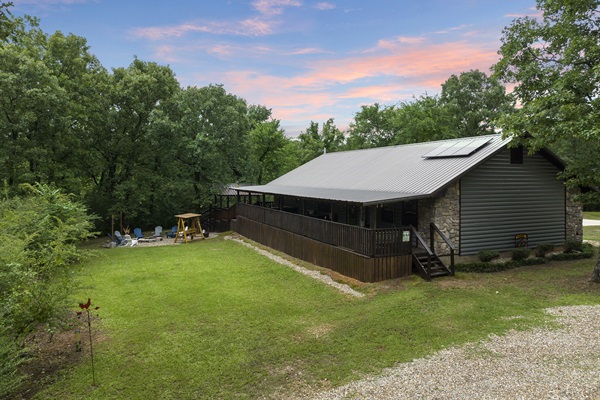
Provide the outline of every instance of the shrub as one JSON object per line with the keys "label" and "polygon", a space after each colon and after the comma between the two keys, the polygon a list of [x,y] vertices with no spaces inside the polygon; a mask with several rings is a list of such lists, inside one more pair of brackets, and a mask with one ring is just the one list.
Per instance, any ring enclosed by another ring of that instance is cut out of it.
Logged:
{"label": "shrub", "polygon": [[535,250],[535,255],[538,257],[545,257],[547,253],[552,252],[550,251],[554,250],[554,245],[549,243],[542,243],[537,246]]}
{"label": "shrub", "polygon": [[496,251],[492,250],[483,250],[478,253],[478,257],[481,262],[487,262],[491,261],[500,257],[500,253]]}
{"label": "shrub", "polygon": [[564,249],[564,253],[569,253],[582,252],[583,250],[583,246],[582,242],[575,240],[568,240],[565,242]]}
{"label": "shrub", "polygon": [[20,357],[21,351],[12,337],[10,337],[6,329],[0,326],[0,360],[3,360],[0,363],[0,398],[7,398],[18,386],[22,379],[22,378],[18,373],[18,366],[23,358]]}
{"label": "shrub", "polygon": [[528,258],[530,254],[530,250],[528,248],[522,247],[518,247],[520,248],[515,248],[512,252],[511,259],[515,261],[519,261],[524,260]]}

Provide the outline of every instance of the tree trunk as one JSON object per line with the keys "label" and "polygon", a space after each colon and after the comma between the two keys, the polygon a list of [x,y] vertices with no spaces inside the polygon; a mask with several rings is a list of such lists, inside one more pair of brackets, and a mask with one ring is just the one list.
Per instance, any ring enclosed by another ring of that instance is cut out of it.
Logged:
{"label": "tree trunk", "polygon": [[592,281],[598,283],[600,283],[600,253],[599,256],[593,271],[592,276]]}

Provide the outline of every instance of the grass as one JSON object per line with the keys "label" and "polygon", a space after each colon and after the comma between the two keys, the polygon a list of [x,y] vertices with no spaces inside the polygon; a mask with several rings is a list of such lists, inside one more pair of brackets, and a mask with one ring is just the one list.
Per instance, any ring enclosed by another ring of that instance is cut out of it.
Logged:
{"label": "grass", "polygon": [[[583,226],[583,240],[590,240],[600,242],[600,226]],[[600,212],[584,212],[584,219],[600,220]]]}
{"label": "grass", "polygon": [[38,393],[37,398],[86,399],[145,399],[154,398],[169,399],[286,397],[285,393],[322,389],[343,384],[367,374],[379,373],[384,368],[429,355],[442,348],[484,338],[492,333],[501,334],[511,329],[523,329],[548,322],[542,309],[556,305],[600,304],[600,286],[588,283],[594,260],[554,263],[491,274],[460,274],[428,283],[416,276],[374,284],[356,284],[357,289],[369,294],[363,299],[353,298],[280,265],[239,244],[218,238],[179,246],[131,248],[105,250],[81,266],[81,290],[76,300],[91,298],[94,306],[100,306],[100,321],[93,321],[99,334],[95,343],[96,387],[92,387],[89,361],[74,365],[57,381]]}
{"label": "grass", "polygon": [[600,220],[600,212],[597,212],[587,211],[583,213],[583,218],[585,219],[589,219]]}

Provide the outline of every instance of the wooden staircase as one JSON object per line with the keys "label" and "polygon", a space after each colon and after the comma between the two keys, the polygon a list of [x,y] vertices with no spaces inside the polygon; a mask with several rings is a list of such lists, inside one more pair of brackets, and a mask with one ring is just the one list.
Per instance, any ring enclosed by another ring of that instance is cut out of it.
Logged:
{"label": "wooden staircase", "polygon": [[[454,275],[454,257],[455,247],[453,243],[448,239],[445,236],[432,221],[430,224],[430,245],[427,244],[415,228],[411,226],[411,230],[415,241],[416,247],[412,250],[413,262],[413,269],[421,275],[424,279],[429,280],[436,277]],[[434,246],[433,236],[437,233],[448,246],[450,250],[450,265],[446,266],[432,250]]]}
{"label": "wooden staircase", "polygon": [[429,280],[437,277],[453,275],[451,269],[442,262],[436,254],[429,256],[427,252],[418,248],[416,251],[413,251],[413,266],[421,275],[424,279]]}

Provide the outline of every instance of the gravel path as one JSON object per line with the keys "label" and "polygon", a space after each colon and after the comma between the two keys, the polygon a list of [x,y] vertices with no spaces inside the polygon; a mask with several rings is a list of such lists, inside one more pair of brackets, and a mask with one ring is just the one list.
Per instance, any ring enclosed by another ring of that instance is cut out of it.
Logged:
{"label": "gravel path", "polygon": [[561,325],[560,329],[537,328],[527,331],[512,331],[504,336],[492,336],[487,340],[441,351],[429,358],[419,359],[385,370],[382,375],[368,378],[328,391],[320,393],[312,398],[321,400],[330,399],[554,399],[600,399],[600,306],[574,306],[548,309],[548,313],[555,316]]}
{"label": "gravel path", "polygon": [[232,240],[252,249],[278,263],[289,267],[298,272],[311,277],[333,287],[342,292],[357,297],[364,297],[364,294],[354,290],[350,286],[336,282],[329,276],[316,271],[307,269],[299,266],[281,257],[259,248],[232,236],[226,236],[224,240]]}

